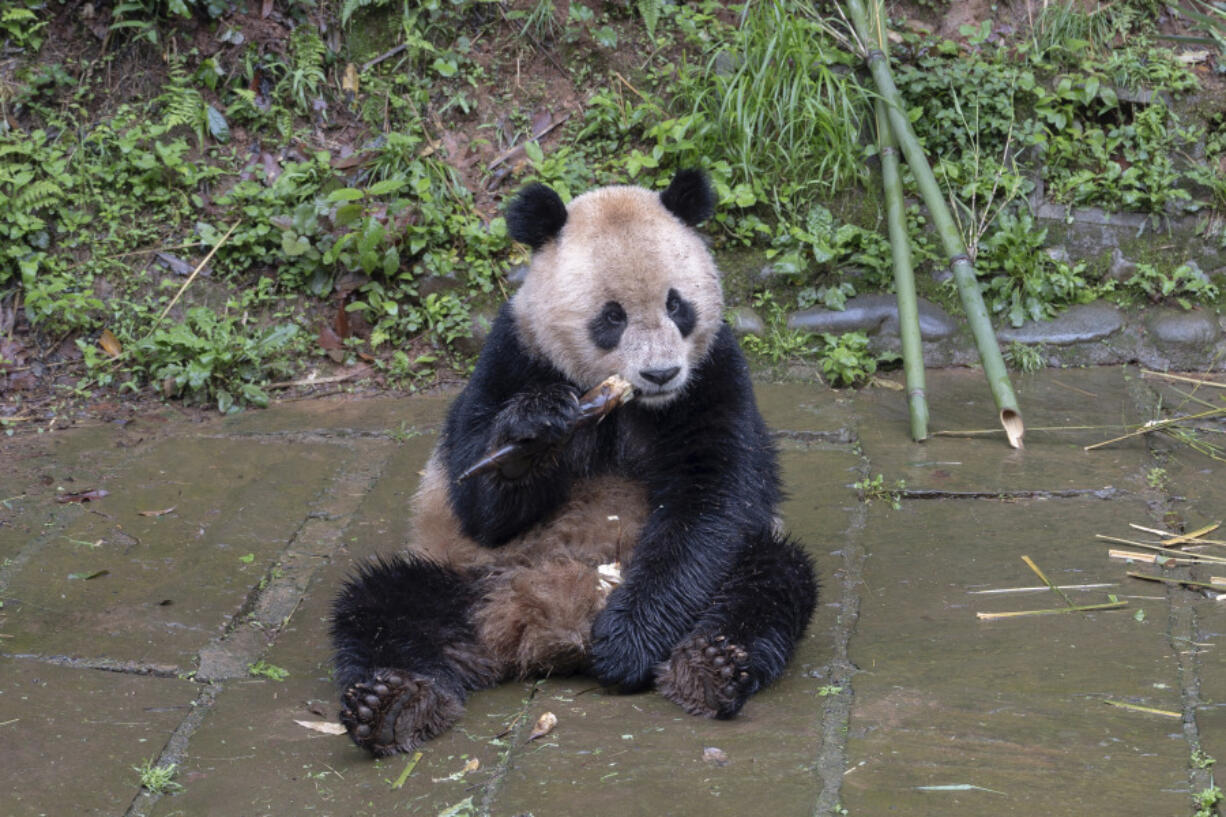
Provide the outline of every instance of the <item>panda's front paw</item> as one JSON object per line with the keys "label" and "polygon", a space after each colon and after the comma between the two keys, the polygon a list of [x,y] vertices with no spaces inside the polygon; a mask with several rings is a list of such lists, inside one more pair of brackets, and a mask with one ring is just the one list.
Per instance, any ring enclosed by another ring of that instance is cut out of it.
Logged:
{"label": "panda's front paw", "polygon": [[629,616],[624,611],[607,606],[595,619],[592,626],[592,644],[590,658],[590,672],[603,685],[617,688],[624,692],[635,692],[647,688],[653,681],[655,666],[660,660],[651,654],[649,645],[636,633]]}
{"label": "panda's front paw", "polygon": [[522,392],[511,398],[495,418],[492,438],[496,450],[510,446],[514,449],[499,460],[499,470],[504,477],[514,479],[524,476],[543,458],[561,448],[572,437],[579,415],[579,395],[575,388],[563,383],[556,383],[545,387]]}

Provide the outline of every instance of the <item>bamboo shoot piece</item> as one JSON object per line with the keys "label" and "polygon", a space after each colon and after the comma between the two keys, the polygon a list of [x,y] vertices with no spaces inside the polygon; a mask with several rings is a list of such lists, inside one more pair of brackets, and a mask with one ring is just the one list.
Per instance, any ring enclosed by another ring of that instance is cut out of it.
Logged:
{"label": "bamboo shoot piece", "polygon": [[[612,375],[579,398],[579,412],[570,433],[588,425],[599,423],[617,408],[633,399],[634,389],[630,382],[618,375]],[[476,475],[490,471],[509,461],[532,454],[530,444],[516,441],[505,445],[487,454],[459,475],[456,482],[462,482]]]}

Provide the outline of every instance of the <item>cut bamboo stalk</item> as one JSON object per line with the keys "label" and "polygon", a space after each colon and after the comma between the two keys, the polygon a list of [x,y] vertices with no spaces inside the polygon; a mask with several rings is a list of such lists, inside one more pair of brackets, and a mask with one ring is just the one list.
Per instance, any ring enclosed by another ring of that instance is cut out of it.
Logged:
{"label": "cut bamboo stalk", "polygon": [[1226,593],[1226,584],[1217,584],[1210,582],[1204,582],[1188,579],[1184,579],[1152,575],[1128,570],[1127,575],[1136,578],[1149,581],[1178,585],[1194,588],[1211,590],[1220,593]]}
{"label": "cut bamboo stalk", "polygon": [[1203,564],[1213,564],[1215,563],[1193,558],[1170,556],[1154,553],[1148,553],[1115,549],[1109,549],[1108,554],[1111,559],[1139,562],[1149,564],[1156,564],[1161,560],[1162,564],[1188,565]]}
{"label": "cut bamboo stalk", "polygon": [[1120,609],[1129,606],[1127,601],[1121,601],[1101,604],[1045,609],[994,613],[977,612],[977,617],[982,620],[993,620],[1018,617],[1061,614],[1075,612],[1083,612]]}
{"label": "cut bamboo stalk", "polygon": [[1169,710],[1164,710],[1131,703],[1107,699],[1103,702],[1112,706],[1126,709],[1173,718],[1183,718],[1181,713]]}
{"label": "cut bamboo stalk", "polygon": [[998,409],[1000,422],[1012,447],[1021,449],[1024,433],[1024,424],[992,326],[964,242],[902,105],[889,68],[884,21],[879,0],[873,0],[871,25],[862,0],[847,0],[846,4],[858,36],[866,51],[865,59],[886,109],[891,129],[910,167],[948,257],[965,313],[975,339],[988,383]]}
{"label": "cut bamboo stalk", "polygon": [[912,259],[906,225],[897,144],[891,128],[883,101],[878,99],[876,103],[878,138],[889,233],[892,253],[899,320],[899,332],[903,358],[912,440],[919,441],[926,439],[929,413],[926,397],[924,363]]}
{"label": "cut bamboo stalk", "polygon": [[[987,589],[967,592],[972,595],[997,594],[1024,593],[1046,591],[1052,589],[1048,586],[1031,586]],[[1113,582],[1069,585],[1062,585],[1056,586],[1061,590],[1080,590],[1103,589],[1116,586]],[[1140,554],[1147,557],[1147,554]]]}
{"label": "cut bamboo stalk", "polygon": [[1021,557],[1024,562],[1050,589],[1059,594],[1061,598],[1065,601],[1066,605],[1070,607],[1076,606],[1065,592],[1059,589],[1043,572],[1029,556],[1024,555]]}

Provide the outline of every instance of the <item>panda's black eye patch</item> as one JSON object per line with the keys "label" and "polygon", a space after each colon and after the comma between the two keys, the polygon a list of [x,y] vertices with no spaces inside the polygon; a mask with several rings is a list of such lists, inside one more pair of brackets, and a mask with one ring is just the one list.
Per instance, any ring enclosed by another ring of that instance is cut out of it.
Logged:
{"label": "panda's black eye patch", "polygon": [[617,346],[626,327],[627,317],[623,307],[615,301],[610,301],[605,303],[598,315],[589,321],[588,326],[589,335],[594,344],[601,349],[607,351],[611,350]]}
{"label": "panda's black eye patch", "polygon": [[674,289],[670,289],[667,296],[666,308],[669,318],[675,323],[683,337],[688,337],[695,327],[697,318],[695,307],[692,303],[684,298]]}

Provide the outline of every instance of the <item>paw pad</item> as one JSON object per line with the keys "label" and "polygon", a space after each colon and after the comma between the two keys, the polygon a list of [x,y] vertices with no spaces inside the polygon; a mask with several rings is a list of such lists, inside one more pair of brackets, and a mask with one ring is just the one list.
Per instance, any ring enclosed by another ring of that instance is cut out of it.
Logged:
{"label": "paw pad", "polygon": [[749,654],[744,648],[730,641],[722,634],[694,636],[677,647],[658,680],[661,692],[691,714],[720,718],[729,718],[736,714],[755,687],[749,669]]}
{"label": "paw pad", "polygon": [[432,679],[386,671],[375,672],[370,680],[352,685],[343,692],[340,719],[354,743],[379,757],[410,750],[449,727],[463,711],[460,697],[444,688]]}

